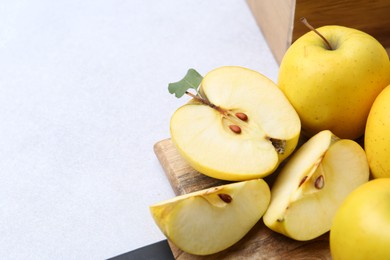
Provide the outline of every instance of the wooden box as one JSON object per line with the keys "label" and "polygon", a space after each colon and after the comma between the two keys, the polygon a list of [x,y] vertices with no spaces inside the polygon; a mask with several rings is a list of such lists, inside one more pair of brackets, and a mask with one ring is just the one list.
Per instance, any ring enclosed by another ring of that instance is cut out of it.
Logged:
{"label": "wooden box", "polygon": [[321,1],[309,0],[246,0],[273,53],[279,65],[286,50],[295,40],[309,30],[300,22],[300,17],[306,17],[309,22],[316,28],[325,25],[341,25],[358,29],[370,34],[374,37],[386,48],[388,53],[390,53],[390,0],[375,0],[371,1],[363,0],[325,0]]}

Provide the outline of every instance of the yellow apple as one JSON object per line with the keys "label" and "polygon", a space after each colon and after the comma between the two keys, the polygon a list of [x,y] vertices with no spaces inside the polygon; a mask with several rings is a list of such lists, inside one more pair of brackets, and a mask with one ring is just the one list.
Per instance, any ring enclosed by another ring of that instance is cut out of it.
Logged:
{"label": "yellow apple", "polygon": [[368,117],[365,133],[365,149],[373,178],[390,177],[390,84],[378,96],[374,102]]}
{"label": "yellow apple", "polygon": [[297,144],[300,133],[300,120],[296,112],[283,93],[272,81],[261,74],[252,70],[240,67],[228,66],[218,68],[208,73],[201,82],[199,91],[200,95],[181,107],[172,115],[170,123],[171,138],[177,149],[184,159],[196,170],[206,175],[219,179],[234,181],[261,178],[273,172],[282,161],[293,152]]}
{"label": "yellow apple", "polygon": [[216,253],[225,249],[231,246],[240,240],[259,220],[267,209],[270,199],[270,192],[268,184],[261,179],[246,181],[234,183],[195,192],[173,198],[150,206],[151,213],[157,225],[169,240],[182,250],[189,253],[199,255],[206,255]]}
{"label": "yellow apple", "polygon": [[369,180],[369,168],[365,153],[361,146],[354,141],[345,139],[339,139],[328,130],[324,130],[313,136],[297,150],[281,170],[271,190],[271,202],[263,218],[265,224],[271,229],[294,239],[303,241],[313,239],[329,231],[333,217],[341,203],[352,190]]}
{"label": "yellow apple", "polygon": [[350,194],[342,204],[337,212],[332,224],[330,232],[330,247],[332,258],[335,260],[365,259],[386,260],[390,259],[390,178],[383,178],[373,180],[359,187]]}
{"label": "yellow apple", "polygon": [[323,39],[312,31],[302,36],[291,45],[282,59],[278,79],[278,84],[300,116],[303,132],[310,136],[322,130],[330,130],[340,138],[355,139],[363,135],[367,118],[371,105],[376,97],[390,82],[390,65],[389,58],[383,46],[374,38],[368,34],[355,29],[333,25],[318,28],[318,32],[330,43],[332,50],[328,49]]}

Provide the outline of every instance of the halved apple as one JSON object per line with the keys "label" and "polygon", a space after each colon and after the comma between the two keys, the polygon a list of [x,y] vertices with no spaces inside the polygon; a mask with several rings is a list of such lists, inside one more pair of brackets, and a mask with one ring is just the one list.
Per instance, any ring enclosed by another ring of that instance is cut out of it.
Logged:
{"label": "halved apple", "polygon": [[281,162],[292,153],[298,142],[300,131],[300,119],[292,106],[278,87],[269,79],[255,71],[240,67],[227,66],[216,69],[208,73],[202,80],[199,92],[205,102],[201,102],[197,99],[193,99],[187,104],[179,108],[173,115],[170,122],[171,138],[179,152],[188,163],[196,170],[204,174],[215,178],[234,181],[261,178],[273,172]]}
{"label": "halved apple", "polygon": [[319,236],[329,231],[332,219],[340,205],[349,193],[369,179],[369,168],[365,153],[361,146],[354,141],[345,139],[339,139],[328,130],[324,130],[312,137],[293,155],[279,174],[271,190],[271,201],[268,209],[263,218],[264,224],[275,231],[297,240],[309,240]]}
{"label": "halved apple", "polygon": [[151,213],[157,225],[167,238],[179,248],[186,252],[197,255],[206,255],[216,253],[225,249],[231,246],[240,240],[260,219],[268,207],[270,200],[270,190],[268,184],[261,179],[239,182],[216,187],[195,192],[173,198],[154,205],[150,206]]}

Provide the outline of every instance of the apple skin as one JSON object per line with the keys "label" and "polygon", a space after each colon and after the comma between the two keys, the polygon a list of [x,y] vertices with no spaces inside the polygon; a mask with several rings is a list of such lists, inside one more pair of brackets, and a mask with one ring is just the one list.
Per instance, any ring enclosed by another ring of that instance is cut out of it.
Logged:
{"label": "apple skin", "polygon": [[382,178],[376,179],[364,184],[353,191],[344,201],[337,212],[332,224],[330,235],[330,249],[333,260],[354,259],[373,259],[377,260],[386,259],[390,259],[390,178]]}
{"label": "apple skin", "polygon": [[374,102],[368,117],[365,133],[365,149],[373,178],[390,177],[390,84],[378,96]]}
{"label": "apple skin", "polygon": [[370,108],[376,97],[390,82],[390,65],[389,58],[385,49],[375,38],[361,31],[346,27],[333,25],[321,27],[317,29],[332,45],[334,50],[328,50],[324,42],[318,35],[311,31],[300,37],[290,46],[282,60],[278,77],[278,84],[300,116],[303,131],[306,135],[311,136],[322,130],[330,130],[337,136],[343,139],[355,139],[363,135],[367,118]]}

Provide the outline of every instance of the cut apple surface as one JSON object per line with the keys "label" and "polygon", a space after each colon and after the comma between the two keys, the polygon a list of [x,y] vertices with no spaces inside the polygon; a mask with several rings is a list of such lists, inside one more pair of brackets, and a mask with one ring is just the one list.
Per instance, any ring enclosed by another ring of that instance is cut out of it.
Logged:
{"label": "cut apple surface", "polygon": [[300,119],[292,106],[279,88],[270,80],[258,72],[244,68],[243,67],[222,67],[209,72],[203,79],[200,86],[199,92],[206,102],[201,102],[197,99],[193,99],[187,104],[179,108],[172,116],[170,126],[172,140],[178,150],[185,160],[195,169],[204,174],[215,178],[234,181],[261,178],[273,172],[281,162],[292,153],[298,142],[300,131]]}
{"label": "cut apple surface", "polygon": [[268,209],[263,218],[264,224],[275,231],[297,240],[309,240],[319,236],[329,231],[332,219],[340,205],[349,193],[369,179],[369,169],[365,153],[361,146],[352,140],[340,139],[335,136],[328,130],[324,130],[309,139],[289,160],[278,176],[271,190],[271,201]]}
{"label": "cut apple surface", "polygon": [[173,198],[151,206],[150,211],[157,225],[167,238],[179,248],[186,252],[197,255],[206,255],[216,253],[225,249],[231,246],[240,240],[260,219],[268,207],[270,200],[270,190],[268,185],[263,179],[257,179],[248,181],[238,182],[195,192]]}

